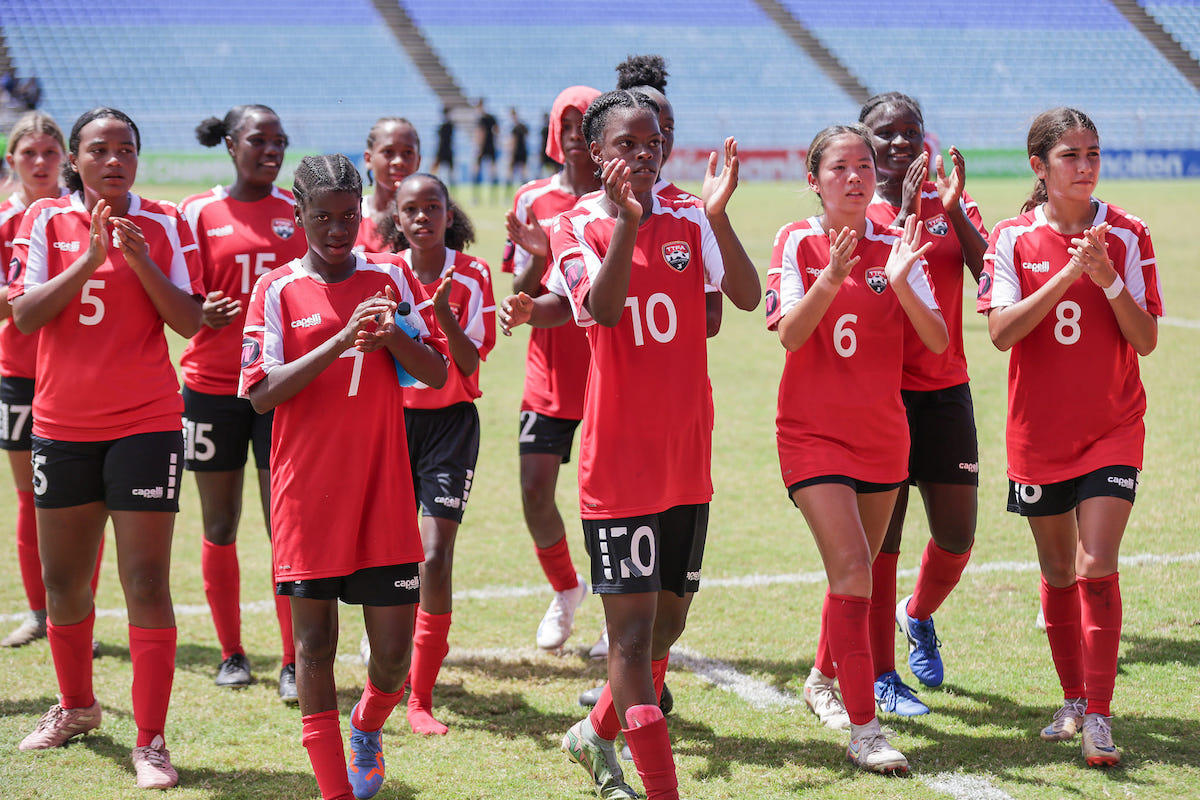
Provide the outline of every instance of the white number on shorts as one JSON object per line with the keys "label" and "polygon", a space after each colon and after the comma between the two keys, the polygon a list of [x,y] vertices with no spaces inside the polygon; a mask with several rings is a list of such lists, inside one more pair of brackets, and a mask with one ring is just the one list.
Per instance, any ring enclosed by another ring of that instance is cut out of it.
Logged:
{"label": "white number on shorts", "polygon": [[18,440],[30,416],[31,410],[31,405],[16,405],[0,404],[0,435],[11,441]]}
{"label": "white number on shorts", "polygon": [[1055,309],[1057,321],[1054,330],[1055,338],[1064,345],[1072,345],[1078,341],[1081,335],[1080,325],[1081,309],[1078,302],[1067,300],[1058,304]]}
{"label": "white number on shorts", "polygon": [[352,397],[357,396],[360,382],[363,359],[364,353],[354,348],[350,348],[340,354],[339,358],[354,358],[352,373],[347,397]]}
{"label": "white number on shorts", "polygon": [[215,443],[206,435],[212,430],[213,425],[209,423],[199,423],[184,419],[184,432],[186,452],[185,456],[188,460],[203,461],[211,460],[215,453]]}
{"label": "white number on shorts", "polygon": [[39,496],[44,495],[48,488],[48,481],[42,469],[47,460],[46,455],[32,455],[32,468],[34,493]]}
{"label": "white number on shorts", "polygon": [[[659,343],[666,343],[672,341],[677,331],[677,313],[671,297],[664,293],[659,292],[648,297],[644,324],[641,316],[639,297],[627,297],[625,304],[631,311],[635,346],[644,345],[644,329],[649,331],[652,338]],[[666,328],[659,327],[656,311],[660,307],[665,308]]]}
{"label": "white number on shorts", "polygon": [[837,321],[834,327],[834,341],[835,351],[842,357],[849,358],[857,351],[857,337],[850,325],[856,323],[858,318],[856,314],[843,314]]}
{"label": "white number on shorts", "polygon": [[90,313],[80,313],[79,322],[84,325],[91,326],[98,325],[104,316],[105,307],[101,298],[93,294],[93,290],[103,289],[106,281],[99,279],[90,279],[84,284],[80,298],[81,304],[92,306],[94,310]]}
{"label": "white number on shorts", "polygon": [[536,441],[536,436],[532,432],[532,428],[537,418],[536,412],[530,411],[521,411],[520,416],[521,428],[519,436],[519,443],[531,443]]}
{"label": "white number on shorts", "polygon": [[243,294],[249,293],[258,277],[265,274],[271,270],[270,264],[276,260],[276,254],[260,252],[254,255],[253,272],[251,268],[251,254],[240,254],[235,256],[235,260],[242,268],[242,286],[241,290]]}

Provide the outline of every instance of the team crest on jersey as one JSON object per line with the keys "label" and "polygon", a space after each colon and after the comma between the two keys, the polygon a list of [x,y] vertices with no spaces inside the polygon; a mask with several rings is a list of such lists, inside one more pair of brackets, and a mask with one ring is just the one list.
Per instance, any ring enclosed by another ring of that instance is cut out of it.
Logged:
{"label": "team crest on jersey", "polygon": [[935,236],[942,237],[946,236],[949,231],[949,224],[945,214],[938,214],[937,216],[925,221],[925,226],[929,233]]}
{"label": "team crest on jersey", "polygon": [[662,252],[665,262],[678,272],[682,272],[690,262],[691,253],[689,243],[682,241],[675,241],[664,244],[662,248]]}
{"label": "team crest on jersey", "polygon": [[286,218],[274,218],[271,223],[273,232],[281,239],[288,240],[295,234],[294,220]]}
{"label": "team crest on jersey", "polygon": [[585,266],[582,258],[574,257],[569,259],[563,264],[562,269],[564,277],[570,290],[574,291],[581,282],[585,274]]}
{"label": "team crest on jersey", "polygon": [[876,294],[882,294],[887,287],[888,281],[884,268],[880,267],[866,269],[866,282],[869,288]]}
{"label": "team crest on jersey", "polygon": [[770,289],[766,292],[765,299],[765,312],[768,319],[772,317],[778,308],[779,304],[779,296],[775,289]]}
{"label": "team crest on jersey", "polygon": [[257,341],[246,336],[243,340],[241,355],[241,365],[243,369],[257,361],[261,353],[261,347]]}

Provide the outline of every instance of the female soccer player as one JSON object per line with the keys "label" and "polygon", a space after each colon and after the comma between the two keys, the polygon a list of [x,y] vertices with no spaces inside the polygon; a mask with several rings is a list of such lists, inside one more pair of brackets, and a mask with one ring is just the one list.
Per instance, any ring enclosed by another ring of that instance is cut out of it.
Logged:
{"label": "female soccer player", "polygon": [[362,218],[355,245],[362,252],[389,252],[387,243],[379,233],[379,228],[389,223],[394,205],[395,189],[399,182],[417,171],[421,161],[419,137],[415,128],[408,120],[396,117],[385,117],[378,120],[368,133],[364,157],[367,167],[367,182],[375,185],[374,194],[363,198]]}
{"label": "female soccer player", "polygon": [[[587,771],[597,791],[607,800],[637,796],[625,782],[612,745],[622,729],[649,798],[678,798],[677,782],[666,722],[658,703],[671,645],[683,631],[692,597],[698,588],[712,487],[710,473],[712,408],[707,376],[705,284],[719,285],[740,309],[755,309],[761,292],[758,276],[729,222],[726,207],[739,175],[735,140],[725,141],[723,171],[716,175],[717,154],[711,156],[703,191],[704,205],[670,202],[653,193],[663,153],[657,105],[645,95],[618,89],[593,101],[582,121],[592,159],[601,168],[604,193],[585,200],[557,219],[551,241],[556,265],[555,292],[568,298],[571,315],[587,328],[592,347],[580,464],[580,503],[594,589],[602,598],[611,645],[608,654],[609,682],[594,710],[565,735],[562,748]],[[507,299],[506,324],[527,321],[534,301],[519,296]]]}
{"label": "female soccer player", "polygon": [[[408,462],[395,456],[396,443],[404,441],[403,395],[395,365],[432,387],[444,384],[446,344],[429,309],[413,316],[420,338],[410,338],[391,321],[399,301],[417,308],[428,301],[418,281],[392,255],[358,255],[353,249],[361,212],[361,178],[348,158],[339,155],[304,158],[294,174],[295,220],[309,243],[306,255],[260,277],[251,299],[245,329],[240,390],[261,414],[276,409],[272,432],[271,511],[276,592],[290,596],[297,650],[297,684],[305,745],[323,798],[372,797],[385,778],[380,728],[402,696],[411,650],[414,605],[419,599],[421,548]],[[334,673],[338,632],[338,601],[361,605],[371,646],[367,684],[351,715],[351,762],[346,765],[340,729]]]}
{"label": "female soccer player", "polygon": [[903,233],[874,225],[866,213],[875,189],[875,155],[868,132],[862,125],[833,126],[820,132],[807,149],[808,186],[822,200],[823,214],[784,226],[776,236],[766,301],[768,327],[775,330],[788,353],[779,390],[777,438],[783,480],[795,505],[802,511],[816,541],[830,585],[821,617],[838,671],[852,732],[847,757],[859,767],[884,773],[907,772],[907,759],[887,742],[874,712],[871,654],[867,623],[872,585],[870,564],[879,550],[907,464],[907,429],[900,394],[903,322],[908,318],[922,342],[937,353],[947,348],[948,335],[922,267],[913,268],[930,245],[920,246],[916,216],[907,219]]}
{"label": "female soccer player", "polygon": [[[1010,510],[1028,518],[1041,566],[1041,601],[1051,653],[1066,699],[1040,736],[1051,741],[1071,739],[1082,726],[1082,753],[1088,765],[1113,765],[1121,759],[1112,739],[1110,707],[1115,682],[1122,613],[1118,571],[1119,548],[1135,497],[1144,451],[1146,396],[1139,376],[1138,357],[1150,354],[1157,344],[1157,318],[1164,313],[1148,227],[1137,218],[1092,196],[1100,173],[1099,132],[1085,113],[1059,107],[1039,115],[1029,128],[1027,150],[1037,182],[1019,217],[999,222],[991,233],[977,309],[987,314],[990,337],[999,350],[1010,350],[1007,443]],[[1088,398],[1083,402],[1065,402],[1067,397]]]}
{"label": "female soccer player", "polygon": [[[223,119],[207,118],[196,128],[197,141],[209,148],[223,143],[237,169],[234,182],[185,199],[180,209],[194,231],[204,272],[204,327],[189,343],[182,356],[186,468],[195,474],[205,530],[201,563],[205,592],[221,648],[222,660],[216,678],[217,686],[240,687],[251,683],[250,666],[241,642],[240,575],[236,544],[248,447],[253,447],[264,516],[270,536],[270,489],[269,466],[271,414],[258,415],[247,400],[237,396],[244,310],[257,277],[307,252],[304,233],[295,226],[292,194],[274,186],[289,142],[277,115],[265,105],[239,105],[229,110]],[[281,630],[282,652],[279,693],[284,702],[296,703],[295,654],[288,598],[276,594],[276,614]]]}
{"label": "female soccer player", "polygon": [[[0,643],[3,647],[21,647],[46,636],[46,598],[38,547],[31,457],[31,415],[38,336],[22,334],[11,321],[0,322],[0,448],[7,451],[18,500],[16,516],[18,563],[30,611],[28,617]],[[21,116],[8,134],[5,158],[19,186],[0,207],[0,265],[5,270],[1,285],[7,294],[7,268],[12,258],[12,249],[24,212],[38,199],[59,197],[66,192],[60,185],[59,178],[66,147],[63,135],[56,122],[46,114],[34,111]],[[11,309],[5,297],[0,299],[0,318],[11,317]]]}
{"label": "female soccer player", "polygon": [[164,323],[186,338],[201,327],[203,288],[191,230],[175,208],[132,195],[141,140],[135,124],[121,111],[99,107],[82,115],[72,128],[64,179],[71,196],[39,200],[25,215],[14,248],[15,276],[8,292],[17,326],[25,333],[40,329],[32,443],[35,495],[49,622],[48,632],[61,697],[20,745],[22,750],[52,748],[99,725],[102,712],[92,690],[90,645],[95,616],[90,582],[107,519],[112,518],[128,618],[137,742],[132,754],[139,788],[168,788],[179,781],[162,738],[174,672],[176,630],[169,586],[170,551],[183,455],[182,404],[163,329]]}
{"label": "female soccer player", "polygon": [[[957,148],[950,147],[953,168],[948,176],[941,155],[935,156],[937,182],[926,180],[930,170],[920,104],[904,94],[893,92],[871,97],[862,108],[859,119],[870,130],[876,158],[876,190],[868,215],[876,224],[902,227],[909,216],[916,216],[930,247],[924,258],[950,338],[946,352],[934,354],[919,339],[910,323],[904,324],[904,368],[900,389],[910,429],[909,480],[900,487],[885,541],[872,566],[871,644],[876,676],[875,695],[881,709],[907,715],[929,711],[895,673],[895,625],[907,636],[911,671],[924,686],[937,687],[943,682],[943,667],[932,616],[956,586],[969,559],[976,524],[978,484],[978,448],[962,333],[962,306],[964,265],[977,282],[987,245],[986,232],[976,205],[965,193],[965,160]],[[911,482],[921,491],[931,533],[913,593],[896,603],[896,568]]]}
{"label": "female soccer player", "polygon": [[413,483],[421,513],[420,527],[425,559],[421,567],[421,599],[416,618],[407,717],[414,733],[445,734],[448,728],[432,716],[432,691],[448,648],[448,634],[452,617],[452,573],[454,546],[472,484],[479,449],[480,423],[474,400],[480,396],[478,368],[495,343],[495,302],[487,263],[460,252],[474,240],[474,231],[467,216],[451,202],[446,186],[432,174],[417,174],[404,179],[396,190],[395,232],[389,244],[404,251],[399,256],[432,297],[434,315],[447,340],[452,359],[444,387],[414,389],[405,392],[405,422]]}
{"label": "female soccer player", "polygon": [[[536,630],[536,646],[551,651],[563,647],[571,633],[575,614],[588,589],[582,575],[577,572],[570,553],[565,526],[555,500],[555,489],[561,464],[569,463],[575,431],[581,421],[590,349],[584,329],[570,324],[552,328],[534,328],[530,335],[526,359],[524,391],[519,414],[519,475],[524,516],[540,565],[555,594]],[[553,103],[545,148],[547,155],[562,167],[558,174],[523,185],[514,198],[513,209],[505,215],[510,241],[505,251],[502,270],[513,274],[514,290],[535,298],[543,293],[550,274],[549,229],[555,217],[575,206],[580,197],[601,188],[583,133],[582,120],[589,104],[601,93],[586,85],[564,88]]]}

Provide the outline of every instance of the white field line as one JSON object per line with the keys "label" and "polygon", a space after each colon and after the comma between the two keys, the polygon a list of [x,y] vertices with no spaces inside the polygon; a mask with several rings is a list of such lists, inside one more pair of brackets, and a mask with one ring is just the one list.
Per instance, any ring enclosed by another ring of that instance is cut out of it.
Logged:
{"label": "white field line", "polygon": [[1195,320],[1166,316],[1158,318],[1160,323],[1171,326],[1195,329],[1200,329],[1200,320]]}
{"label": "white field line", "polygon": [[929,776],[921,776],[920,780],[931,788],[958,800],[1013,800],[1012,796],[992,784],[987,776],[944,772]]}
{"label": "white field line", "polygon": [[[770,575],[756,574],[726,578],[704,579],[701,586],[705,589],[738,588],[776,585],[823,584],[826,579],[823,571]],[[551,590],[545,583],[525,586],[497,586],[454,592],[454,600],[494,600],[551,595]],[[1148,565],[1161,565],[1185,563],[1200,563],[1200,552],[1178,554],[1139,554],[1120,557],[1120,567],[1127,568]],[[1039,569],[1036,561],[998,561],[981,564],[970,563],[964,574],[988,574],[1002,572],[1034,572]],[[210,614],[207,604],[176,604],[175,609],[176,616],[201,616]],[[274,601],[263,600],[241,604],[243,613],[274,613]],[[96,609],[96,617],[125,617],[124,608]],[[0,616],[0,621],[17,622],[24,619],[26,611]],[[898,578],[911,578],[917,575],[918,569],[898,570]]]}

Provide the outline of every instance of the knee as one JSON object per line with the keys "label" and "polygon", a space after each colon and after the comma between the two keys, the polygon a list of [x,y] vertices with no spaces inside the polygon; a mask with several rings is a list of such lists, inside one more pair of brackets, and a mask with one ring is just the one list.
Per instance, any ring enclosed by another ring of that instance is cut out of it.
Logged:
{"label": "knee", "polygon": [[868,554],[865,553],[827,568],[827,574],[830,591],[834,594],[865,597],[869,597],[873,583],[872,576],[872,564]]}
{"label": "knee", "polygon": [[219,519],[209,519],[204,522],[204,537],[210,543],[221,546],[229,545],[235,543],[238,527],[238,518],[223,517]]}
{"label": "knee", "polygon": [[168,567],[153,565],[132,570],[122,575],[122,583],[128,605],[144,608],[154,608],[169,607],[171,602]]}
{"label": "knee", "polygon": [[678,640],[685,629],[687,616],[686,610],[676,613],[664,614],[661,609],[655,620],[653,633],[654,641],[654,656],[663,658],[669,651],[670,646]]}
{"label": "knee", "polygon": [[610,649],[621,659],[625,661],[635,661],[648,660],[653,646],[655,632],[655,623],[648,619],[644,620],[638,620],[621,625],[613,625],[610,620],[608,627],[610,642]]}
{"label": "knee", "polygon": [[422,574],[422,582],[441,583],[449,579],[452,571],[453,557],[452,553],[448,548],[440,547],[432,547],[425,550],[425,559],[421,566]]}
{"label": "knee", "polygon": [[527,517],[544,515],[550,509],[555,507],[555,487],[553,483],[545,480],[542,476],[535,474],[522,474],[520,484],[523,507]]}
{"label": "knee", "polygon": [[295,627],[294,632],[297,659],[311,665],[330,663],[336,658],[336,637],[328,630],[311,628],[305,629]]}
{"label": "knee", "polygon": [[372,642],[369,670],[372,682],[382,691],[391,692],[399,690],[408,674],[411,660],[411,641],[387,637],[379,646]]}

